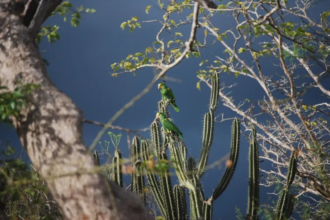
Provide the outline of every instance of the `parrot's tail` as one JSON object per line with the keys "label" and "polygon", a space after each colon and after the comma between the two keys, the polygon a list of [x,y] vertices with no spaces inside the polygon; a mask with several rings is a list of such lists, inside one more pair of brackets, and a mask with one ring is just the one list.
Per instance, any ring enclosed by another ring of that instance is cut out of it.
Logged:
{"label": "parrot's tail", "polygon": [[176,112],[179,112],[179,109],[176,104],[172,104],[173,107]]}
{"label": "parrot's tail", "polygon": [[182,134],[179,134],[179,136],[183,141],[184,139],[184,138]]}

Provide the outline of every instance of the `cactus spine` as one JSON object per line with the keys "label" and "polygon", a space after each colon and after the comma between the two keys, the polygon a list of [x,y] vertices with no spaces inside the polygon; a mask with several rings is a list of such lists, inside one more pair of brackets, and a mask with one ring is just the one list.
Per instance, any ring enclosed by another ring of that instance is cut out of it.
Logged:
{"label": "cactus spine", "polygon": [[256,131],[255,127],[252,127],[252,140],[250,141],[249,156],[249,178],[248,199],[248,207],[247,214],[250,220],[257,220],[258,218],[257,211],[258,213],[259,205],[259,152],[257,140],[256,135]]}

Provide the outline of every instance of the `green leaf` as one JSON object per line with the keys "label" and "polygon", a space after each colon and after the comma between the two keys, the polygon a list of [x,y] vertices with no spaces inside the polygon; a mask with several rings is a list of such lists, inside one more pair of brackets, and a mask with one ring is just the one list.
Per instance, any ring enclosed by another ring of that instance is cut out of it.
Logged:
{"label": "green leaf", "polygon": [[97,11],[94,9],[90,9],[88,8],[84,11],[87,13],[95,13]]}
{"label": "green leaf", "polygon": [[147,49],[146,47],[145,54],[151,53],[153,50],[153,48],[152,47],[148,47]]}
{"label": "green leaf", "polygon": [[14,101],[13,100],[10,104],[11,109],[15,109],[16,105]]}
{"label": "green leaf", "polygon": [[243,72],[247,74],[249,73],[247,69],[243,68],[245,69],[242,69],[242,73]]}
{"label": "green leaf", "polygon": [[150,7],[151,9],[151,5],[148,5],[145,10],[146,14],[150,13],[149,12]]}
{"label": "green leaf", "polygon": [[200,80],[198,83],[197,81],[196,88],[200,91],[201,91],[200,84]]}
{"label": "green leaf", "polygon": [[173,43],[172,39],[171,42],[170,40],[167,44],[168,49],[169,48],[171,43]]}
{"label": "green leaf", "polygon": [[127,25],[127,22],[123,22],[120,26],[122,29],[123,30],[124,30],[126,25]]}
{"label": "green leaf", "polygon": [[175,35],[178,36],[179,36],[183,37],[182,33],[178,32],[175,32]]}
{"label": "green leaf", "polygon": [[202,62],[198,65],[201,66],[206,62],[208,62],[208,60],[205,60],[201,61]]}
{"label": "green leaf", "polygon": [[238,53],[242,53],[246,52],[246,49],[244,48],[239,48]]}

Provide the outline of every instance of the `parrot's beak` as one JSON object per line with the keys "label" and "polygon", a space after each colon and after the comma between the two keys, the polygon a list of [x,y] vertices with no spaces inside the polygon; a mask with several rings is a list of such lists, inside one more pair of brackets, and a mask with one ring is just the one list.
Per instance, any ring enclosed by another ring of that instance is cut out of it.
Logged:
{"label": "parrot's beak", "polygon": [[162,85],[160,84],[158,84],[158,89],[161,89],[162,87]]}
{"label": "parrot's beak", "polygon": [[160,118],[160,114],[158,112],[156,115],[157,120],[158,119]]}

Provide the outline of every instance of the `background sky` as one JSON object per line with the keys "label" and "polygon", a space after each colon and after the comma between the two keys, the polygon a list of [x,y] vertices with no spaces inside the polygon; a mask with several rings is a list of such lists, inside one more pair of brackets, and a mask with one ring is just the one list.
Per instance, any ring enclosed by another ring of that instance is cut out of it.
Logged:
{"label": "background sky", "polygon": [[[84,113],[86,119],[105,123],[125,104],[145,88],[154,76],[153,69],[147,68],[137,71],[135,76],[131,73],[123,74],[117,77],[112,77],[110,65],[125,58],[130,54],[143,51],[155,41],[155,36],[161,25],[157,23],[142,23],[142,28],[134,30],[131,34],[127,28],[123,31],[120,27],[121,23],[137,15],[140,21],[161,18],[163,11],[152,7],[149,14],[145,14],[145,6],[150,5],[156,6],[155,0],[136,1],[132,0],[111,1],[103,0],[72,0],[72,4],[96,9],[96,13],[82,15],[81,24],[76,28],[72,27],[69,22],[63,22],[63,18],[58,16],[50,18],[46,23],[51,25],[55,24],[59,26],[60,41],[53,44],[48,43],[44,38],[39,48],[43,57],[49,61],[48,74],[55,85],[72,99]],[[203,117],[208,110],[210,90],[201,82],[201,92],[196,87],[197,80],[196,73],[200,68],[198,64],[204,59],[213,60],[215,55],[223,56],[223,48],[218,44],[213,47],[202,51],[202,58],[185,59],[182,63],[169,71],[167,75],[181,80],[181,83],[167,82],[168,86],[174,91],[180,112],[176,113],[170,105],[169,110],[175,123],[183,133],[188,151],[188,156],[193,156],[197,161],[201,150]],[[236,219],[235,207],[239,208],[244,215],[246,213],[248,178],[248,142],[241,136],[241,148],[236,171],[226,191],[214,203],[214,219]],[[161,97],[156,84],[151,91],[124,113],[114,124],[127,128],[136,129],[148,127],[154,119],[157,111],[157,103]],[[230,150],[231,120],[220,124],[215,123],[214,140],[209,159],[209,164],[218,160],[227,154]],[[262,98],[262,94],[258,87],[253,86],[253,81],[245,78],[223,75],[221,81],[229,85],[234,82],[240,83],[238,88],[232,92],[232,96],[242,99],[248,98],[254,100]],[[206,197],[209,197],[224,174],[224,163],[221,168],[216,168],[206,171],[202,181]],[[14,130],[1,126],[0,130],[1,140],[7,140],[21,153],[21,146]],[[102,127],[84,124],[84,138],[86,145],[90,145]],[[213,18],[215,25],[221,30],[234,27],[230,13]],[[220,101],[215,115],[222,113],[229,117],[234,116]],[[126,135],[124,132],[120,147],[124,157],[129,155],[127,149]],[[189,25],[179,29],[184,35],[183,39],[189,39]],[[261,202],[266,202],[266,196],[265,189],[261,188]],[[191,11],[186,10],[183,15],[174,15],[174,17],[184,19]],[[110,137],[105,134],[100,141],[110,141]],[[264,68],[265,71],[272,71],[273,65]],[[200,28],[197,36],[204,36]],[[150,133],[141,133],[149,139]],[[27,159],[27,156],[23,153],[23,158]],[[120,134],[119,130],[113,133]],[[98,145],[96,150],[101,150]],[[110,153],[114,150],[112,146]],[[177,180],[172,183],[177,184]]]}

